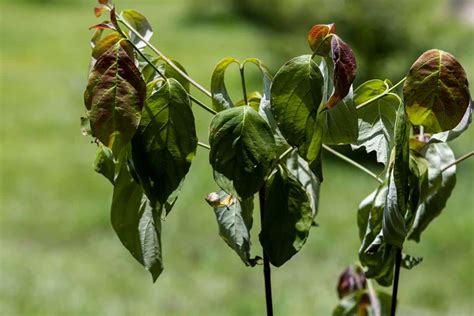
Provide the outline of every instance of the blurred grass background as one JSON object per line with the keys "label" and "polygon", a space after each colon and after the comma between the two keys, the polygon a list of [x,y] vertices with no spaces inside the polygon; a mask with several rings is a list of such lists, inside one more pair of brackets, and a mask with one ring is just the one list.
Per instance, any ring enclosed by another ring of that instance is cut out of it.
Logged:
{"label": "blurred grass background", "polygon": [[[2,0],[0,13],[1,67],[0,182],[0,315],[264,315],[262,267],[246,268],[218,236],[213,212],[204,201],[204,195],[217,189],[212,180],[206,152],[200,148],[177,204],[163,226],[163,245],[165,271],[154,285],[151,278],[120,244],[109,223],[109,207],[112,189],[106,180],[93,172],[91,167],[97,148],[79,133],[79,118],[83,113],[82,94],[86,84],[90,49],[88,27],[97,22],[92,11],[95,1]],[[359,62],[358,84],[372,76],[398,81],[422,51],[434,47],[452,52],[466,68],[470,81],[474,82],[473,25],[466,21],[465,2],[441,0],[368,1],[320,0],[233,1],[201,0],[117,1],[118,9],[134,8],[144,13],[155,28],[154,43],[171,57],[182,62],[193,77],[207,86],[214,66],[221,57],[259,57],[275,71],[290,57],[307,53],[306,32],[313,24],[337,21],[338,32],[355,50]],[[335,287],[339,273],[357,259],[358,240],[356,225],[356,206],[376,185],[371,178],[329,156],[325,156],[325,181],[322,188],[319,227],[314,228],[304,249],[282,268],[273,269],[274,307],[277,315],[329,315],[337,302]],[[457,187],[444,212],[425,233],[421,245],[409,244],[409,253],[424,257],[424,262],[412,271],[401,271],[400,315],[473,315],[474,288],[473,195],[474,160],[469,160],[460,165]],[[473,127],[451,145],[457,156],[473,149]],[[195,108],[200,140],[207,140],[208,114]],[[254,90],[259,88],[258,72],[248,71],[249,81]],[[238,76],[229,73],[228,84],[238,84]],[[254,230],[254,253],[260,251]]]}

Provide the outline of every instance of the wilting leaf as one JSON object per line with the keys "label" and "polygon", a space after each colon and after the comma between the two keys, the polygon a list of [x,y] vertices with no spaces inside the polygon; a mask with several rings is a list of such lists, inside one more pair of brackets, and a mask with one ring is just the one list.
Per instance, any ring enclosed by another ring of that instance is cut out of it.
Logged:
{"label": "wilting leaf", "polygon": [[435,218],[439,215],[446,205],[446,203],[456,183],[456,166],[453,166],[443,172],[440,171],[455,160],[454,154],[450,148],[446,143],[429,144],[425,157],[428,162],[428,166],[429,194],[425,201],[419,206],[410,232],[407,238],[419,242],[421,234],[431,222]]}
{"label": "wilting leaf", "polygon": [[173,205],[175,198],[172,202],[169,199],[173,192],[178,189],[189,169],[197,148],[197,140],[194,119],[189,98],[183,87],[175,79],[168,79],[163,86],[149,97],[142,112],[142,118],[138,130],[132,140],[132,155],[135,168],[147,195],[151,201],[163,204],[167,202]]}
{"label": "wilting leaf", "polygon": [[331,50],[331,37],[335,30],[335,24],[334,23],[330,24],[320,24],[314,25],[308,33],[308,41],[309,45],[313,52],[319,55],[324,57],[328,56]]}
{"label": "wilting leaf", "polygon": [[326,104],[326,108],[330,109],[337,105],[348,93],[356,75],[356,59],[350,47],[336,35],[331,36],[331,53],[334,66],[334,75],[333,79],[334,91]]}
{"label": "wilting leaf", "polygon": [[388,191],[384,209],[383,224],[383,231],[384,241],[397,247],[401,248],[407,234],[408,233],[404,218],[407,210],[409,189],[408,185],[409,169],[409,137],[410,129],[407,123],[404,110],[401,106],[398,112],[395,127],[395,147],[394,164],[389,176]]}
{"label": "wilting leaf", "polygon": [[[359,119],[359,134],[357,144],[353,148],[365,147],[367,154],[374,150],[377,155],[377,161],[387,165],[390,155],[390,151],[393,146],[394,130],[396,115],[400,101],[397,97],[391,94],[387,95],[376,101],[370,103],[357,111]],[[357,106],[385,92],[389,86],[386,82],[376,79],[365,82],[354,91],[354,101]]]}
{"label": "wilting leaf", "polygon": [[[133,10],[125,10],[121,12],[122,18],[132,26],[146,41],[150,40],[153,34],[152,28],[145,16],[137,11]],[[138,37],[137,37],[131,30],[129,34],[131,42],[137,46],[137,48],[141,49],[146,47],[146,43]]]}
{"label": "wilting leaf", "polygon": [[463,133],[468,128],[471,123],[472,119],[473,104],[471,99],[469,106],[464,115],[460,123],[454,128],[450,130],[432,135],[429,140],[429,143],[443,142],[447,142],[455,139]]}
{"label": "wilting leaf", "polygon": [[98,151],[94,163],[94,169],[97,173],[101,174],[109,180],[114,185],[115,169],[115,164],[113,155],[111,150],[105,146],[99,145]]}
{"label": "wilting leaf", "polygon": [[289,144],[292,146],[298,147],[300,155],[309,162],[314,161],[319,157],[322,144],[323,122],[324,116],[319,113],[320,106],[323,99],[324,80],[317,64],[311,59],[311,55],[304,55],[292,59],[280,68],[274,79],[271,89],[271,109],[276,122],[281,132]]}
{"label": "wilting leaf", "polygon": [[456,127],[462,119],[466,111],[470,101],[469,89],[465,71],[456,59],[449,53],[436,49],[432,49],[422,54],[412,66],[408,74],[403,90],[407,115],[412,124],[417,125],[423,125],[427,133],[435,133],[450,130]]}
{"label": "wilting leaf", "polygon": [[288,170],[294,177],[304,188],[309,198],[312,211],[312,215],[313,223],[315,223],[315,219],[318,211],[319,198],[320,186],[320,182],[317,176],[313,172],[310,168],[309,164],[302,158],[298,154],[296,150],[293,150],[288,156],[286,164]]}
{"label": "wilting leaf", "polygon": [[133,60],[127,52],[129,44],[125,41],[120,41],[99,57],[89,77],[89,82],[84,95],[85,105],[88,111],[87,114],[91,124],[92,135],[97,138],[105,145],[112,149],[116,156],[122,147],[130,141],[136,130],[140,121],[140,113],[143,106],[146,90],[145,84]]}
{"label": "wilting leaf", "polygon": [[212,193],[207,196],[206,201],[213,207],[219,228],[219,233],[222,238],[240,257],[247,266],[255,264],[250,257],[250,231],[252,224],[252,219],[253,199],[251,198],[246,201],[241,203],[237,198],[230,195],[223,191],[216,193]]}
{"label": "wilting leaf", "polygon": [[[251,196],[260,189],[272,163],[276,156],[275,147],[275,143],[271,129],[262,117],[254,110],[248,106],[241,106],[221,111],[211,120],[209,140],[211,148],[209,158],[213,169],[227,178],[232,182],[239,196],[244,199]],[[223,186],[220,182],[218,177],[215,179],[219,186]]]}
{"label": "wilting leaf", "polygon": [[118,174],[115,183],[111,211],[111,219],[112,225],[122,244],[128,249],[135,259],[141,263],[152,275],[154,282],[163,270],[163,264],[161,252],[161,228],[160,211],[154,208],[145,196],[142,189],[133,179],[127,169],[127,164],[123,164]]}
{"label": "wilting leaf", "polygon": [[312,212],[309,198],[301,184],[280,165],[278,168],[267,181],[265,187],[265,202],[263,212],[263,217],[262,228],[259,238],[265,253],[273,265],[278,267],[282,265],[301,249],[307,239],[312,222]]}
{"label": "wilting leaf", "polygon": [[227,109],[232,108],[234,105],[229,95],[226,87],[224,78],[227,67],[233,63],[236,63],[240,68],[240,63],[234,58],[229,57],[221,60],[216,66],[212,74],[211,81],[211,90],[213,101],[212,100],[213,109],[218,112]]}

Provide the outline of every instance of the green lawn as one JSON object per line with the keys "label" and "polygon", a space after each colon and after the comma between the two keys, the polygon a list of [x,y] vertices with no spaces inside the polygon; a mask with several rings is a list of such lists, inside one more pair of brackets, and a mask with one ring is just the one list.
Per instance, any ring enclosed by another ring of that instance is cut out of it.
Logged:
{"label": "green lawn", "polygon": [[[79,118],[83,113],[82,93],[86,83],[89,58],[89,26],[97,22],[89,4],[50,4],[46,1],[2,1],[0,21],[1,58],[0,169],[0,315],[264,315],[262,268],[246,268],[219,237],[213,213],[203,199],[207,193],[217,189],[212,180],[206,152],[200,148],[175,208],[163,225],[165,271],[154,285],[151,278],[120,244],[109,223],[109,207],[112,191],[108,181],[93,172],[91,167],[96,147],[79,133]],[[276,315],[329,315],[337,300],[335,288],[339,273],[349,264],[357,260],[358,238],[355,222],[357,205],[376,185],[371,178],[326,155],[325,181],[322,188],[319,227],[312,230],[310,238],[301,252],[283,268],[273,269],[274,302]],[[460,165],[457,188],[442,216],[434,222],[422,238],[422,245],[409,245],[410,253],[424,257],[424,262],[413,271],[402,270],[400,292],[400,315],[472,315],[474,298],[473,185],[474,159]],[[188,8],[186,0],[141,1],[117,1],[119,8],[133,7],[145,13],[155,28],[154,42],[169,56],[182,62],[192,76],[207,86],[215,63],[222,57],[229,56],[240,58],[255,56],[281,65],[285,60],[276,61],[265,42],[281,39],[277,34],[265,33],[257,27],[246,24],[230,14],[214,21],[187,19]],[[474,133],[472,129],[453,144],[456,156],[472,150]],[[195,108],[200,140],[207,140],[208,114]],[[251,85],[258,88],[256,72],[250,74]],[[254,254],[260,252],[254,231]],[[237,77],[230,75],[228,83],[237,82]],[[295,36],[294,41],[305,41],[304,36]],[[207,102],[197,91],[196,96]],[[280,45],[292,45],[287,40]]]}

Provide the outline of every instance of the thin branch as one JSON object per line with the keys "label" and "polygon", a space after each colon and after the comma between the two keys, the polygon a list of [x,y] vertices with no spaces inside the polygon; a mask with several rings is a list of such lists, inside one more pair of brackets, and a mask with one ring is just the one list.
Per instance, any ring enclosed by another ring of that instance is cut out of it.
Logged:
{"label": "thin branch", "polygon": [[459,163],[469,158],[469,157],[474,156],[474,151],[472,151],[460,157],[448,165],[444,167],[441,171],[442,172],[444,172],[453,166],[458,164]]}
{"label": "thin branch", "polygon": [[356,110],[359,110],[371,103],[375,101],[384,97],[390,93],[394,90],[400,85],[405,82],[406,78],[405,76],[403,79],[402,79],[393,86],[387,89],[382,93],[362,103],[356,107]]}
{"label": "thin branch", "polygon": [[197,145],[206,149],[210,150],[210,146],[209,145],[202,142],[200,142],[198,141]]}
{"label": "thin branch", "polygon": [[392,316],[396,316],[396,310],[398,291],[399,279],[402,256],[402,252],[400,248],[399,247],[396,251],[395,265],[394,278],[394,282],[392,290],[391,312],[390,315]]}
{"label": "thin branch", "polygon": [[[262,249],[263,253],[263,268],[264,276],[265,292],[266,306],[267,316],[273,316],[272,292],[271,279],[271,272],[270,263],[267,255],[264,249]],[[260,216],[262,231],[263,229],[264,218],[265,202],[265,189],[261,188],[259,191]]]}
{"label": "thin branch", "polygon": [[172,61],[148,41],[137,31],[119,14],[116,18],[123,24],[141,40],[155,53],[159,56],[171,67],[179,74],[185,78],[188,82],[194,86],[203,93],[212,99],[212,94],[206,89],[189,76],[172,62]]}
{"label": "thin branch", "polygon": [[373,178],[381,184],[383,184],[383,180],[381,179],[375,174],[360,164],[351,159],[335,150],[328,146],[323,144],[323,148],[334,155],[343,160],[356,167],[364,172]]}
{"label": "thin branch", "polygon": [[202,102],[197,99],[189,93],[188,94],[189,96],[192,101],[197,104],[202,108],[210,113],[214,115],[217,114],[217,111],[209,107]]}
{"label": "thin branch", "polygon": [[242,89],[244,101],[246,105],[250,105],[248,103],[246,87],[244,72],[244,68],[242,64],[239,69],[240,73]]}

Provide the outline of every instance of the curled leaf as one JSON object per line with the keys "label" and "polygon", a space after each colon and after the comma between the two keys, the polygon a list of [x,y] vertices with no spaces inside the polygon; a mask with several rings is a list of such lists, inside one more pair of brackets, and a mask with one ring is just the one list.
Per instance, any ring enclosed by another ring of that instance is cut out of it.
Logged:
{"label": "curled leaf", "polygon": [[331,37],[335,30],[335,23],[329,24],[318,24],[313,26],[308,33],[308,42],[310,47],[314,53],[324,57],[328,56],[331,50]]}
{"label": "curled leaf", "polygon": [[213,98],[212,103],[214,110],[219,111],[217,112],[227,109],[232,108],[234,105],[228,93],[225,83],[225,73],[227,69],[231,64],[235,63],[240,66],[240,62],[234,58],[230,57],[227,57],[218,62],[212,74],[211,81],[211,93]]}
{"label": "curled leaf", "polygon": [[432,49],[422,54],[412,66],[407,76],[403,89],[406,111],[409,120],[415,125],[423,125],[427,133],[436,133],[453,129],[460,123],[469,105],[470,99],[469,89],[466,74],[463,68],[453,55],[437,49]]}

